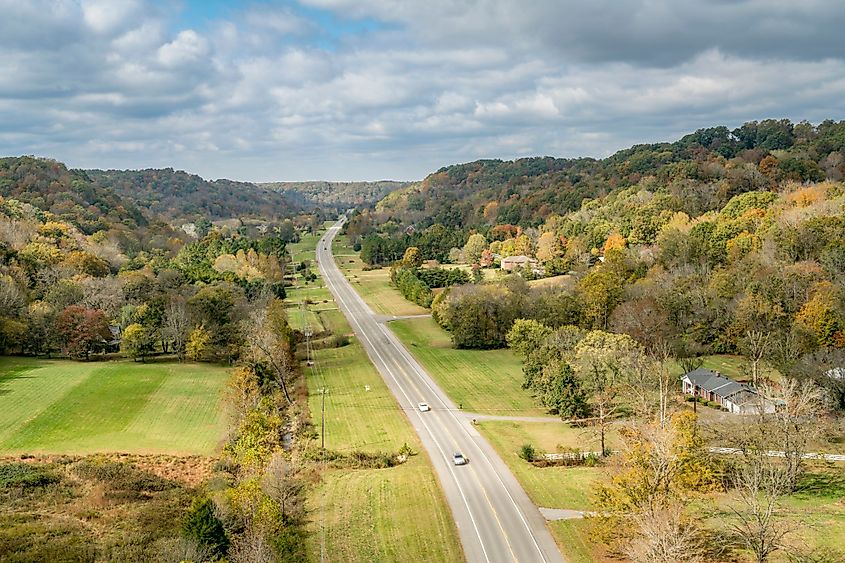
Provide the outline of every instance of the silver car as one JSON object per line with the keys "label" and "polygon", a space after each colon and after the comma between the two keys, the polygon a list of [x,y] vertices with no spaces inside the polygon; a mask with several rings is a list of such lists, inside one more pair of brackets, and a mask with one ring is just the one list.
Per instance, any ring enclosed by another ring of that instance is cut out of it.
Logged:
{"label": "silver car", "polygon": [[468,459],[463,456],[460,452],[455,452],[453,456],[453,461],[456,466],[464,465],[468,463]]}

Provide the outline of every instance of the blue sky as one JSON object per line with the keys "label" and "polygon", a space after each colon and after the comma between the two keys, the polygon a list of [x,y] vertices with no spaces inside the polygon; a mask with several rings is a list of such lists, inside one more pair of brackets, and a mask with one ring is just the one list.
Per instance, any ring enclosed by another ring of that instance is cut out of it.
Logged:
{"label": "blue sky", "polygon": [[820,0],[791,3],[774,0],[699,1],[695,0],[532,0],[428,0],[424,2],[376,0],[289,0],[282,2],[237,2],[186,0],[0,0],[0,155],[33,154],[59,159],[74,167],[120,168],[175,167],[207,176],[259,181],[304,180],[418,179],[444,165],[484,158],[512,158],[535,155],[600,157],[639,142],[673,140],[700,127],[773,117],[803,120],[843,119],[845,106],[845,6]]}

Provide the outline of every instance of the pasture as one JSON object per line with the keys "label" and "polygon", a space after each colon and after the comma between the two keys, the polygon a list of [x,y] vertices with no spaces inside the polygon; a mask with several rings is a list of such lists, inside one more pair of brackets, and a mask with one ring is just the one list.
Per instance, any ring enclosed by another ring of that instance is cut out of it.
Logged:
{"label": "pasture", "polygon": [[406,300],[395,288],[390,285],[389,268],[383,268],[365,271],[364,264],[357,253],[349,243],[348,237],[344,235],[338,235],[333,244],[333,251],[336,263],[367,304],[378,314],[396,316],[424,314],[430,311]]}
{"label": "pasture", "polygon": [[224,437],[225,421],[221,403],[222,390],[229,376],[228,368],[204,364],[180,363],[138,363],[130,361],[86,362],[0,357],[0,454],[29,453],[84,454],[103,452],[191,454],[210,454],[216,450]]}
{"label": "pasture", "polygon": [[522,416],[542,416],[546,413],[522,387],[523,377],[521,360],[509,349],[489,350],[461,350],[453,348],[448,334],[430,318],[416,318],[393,321],[388,325],[455,403],[460,403],[466,411],[488,414]]}

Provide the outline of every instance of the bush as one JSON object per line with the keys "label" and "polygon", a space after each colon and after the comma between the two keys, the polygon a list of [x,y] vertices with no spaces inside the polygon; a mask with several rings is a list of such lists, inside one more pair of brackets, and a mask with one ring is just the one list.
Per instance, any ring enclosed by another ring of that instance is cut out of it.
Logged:
{"label": "bush", "polygon": [[188,538],[194,541],[200,546],[210,550],[216,555],[223,556],[228,548],[229,541],[224,528],[219,519],[215,516],[211,499],[204,497],[196,497],[193,501],[188,513],[183,523],[183,534]]}
{"label": "bush", "polygon": [[61,481],[60,476],[44,468],[32,464],[20,463],[13,463],[9,464],[0,465],[0,488],[30,488],[46,486]]}
{"label": "bush", "polygon": [[332,343],[333,347],[338,348],[343,347],[349,345],[350,341],[348,336],[344,334],[338,334],[333,336]]}
{"label": "bush", "polygon": [[536,454],[535,449],[532,444],[528,443],[522,445],[518,454],[520,458],[529,462],[534,460]]}

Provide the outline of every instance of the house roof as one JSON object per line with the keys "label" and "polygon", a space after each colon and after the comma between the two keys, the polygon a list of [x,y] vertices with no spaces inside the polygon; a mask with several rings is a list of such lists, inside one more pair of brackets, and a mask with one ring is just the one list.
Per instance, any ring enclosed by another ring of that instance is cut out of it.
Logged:
{"label": "house roof", "polygon": [[516,255],[512,256],[501,259],[503,263],[524,263],[536,261],[536,260],[527,256],[523,255]]}
{"label": "house roof", "polygon": [[709,392],[713,392],[721,396],[726,398],[742,391],[754,392],[747,387],[717,372],[703,368],[699,368],[684,375],[683,378],[688,379],[692,384]]}

